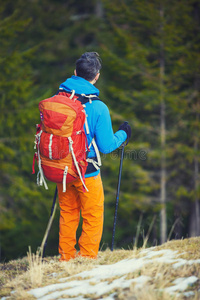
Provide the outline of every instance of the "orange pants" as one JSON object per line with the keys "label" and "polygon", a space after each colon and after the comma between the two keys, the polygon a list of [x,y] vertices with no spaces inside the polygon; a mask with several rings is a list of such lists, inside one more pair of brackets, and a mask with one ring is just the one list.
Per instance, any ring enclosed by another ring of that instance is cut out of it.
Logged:
{"label": "orange pants", "polygon": [[76,257],[76,251],[75,247],[76,243],[76,232],[79,224],[80,216],[80,210],[83,219],[82,232],[78,242],[80,250],[79,255],[86,256],[93,258],[97,256],[102,235],[103,227],[104,203],[104,195],[101,177],[100,174],[94,177],[90,177],[85,179],[86,186],[90,192],[84,192],[81,180],[77,180],[71,183],[67,184],[66,192],[62,193],[63,185],[57,183],[60,209],[60,221],[59,244],[59,252],[61,256],[60,260],[68,260]]}

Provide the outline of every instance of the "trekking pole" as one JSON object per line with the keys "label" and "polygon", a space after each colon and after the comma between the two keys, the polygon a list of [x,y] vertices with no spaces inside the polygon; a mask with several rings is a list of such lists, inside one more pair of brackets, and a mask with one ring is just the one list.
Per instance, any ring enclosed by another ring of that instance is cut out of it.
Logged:
{"label": "trekking pole", "polygon": [[[118,181],[116,197],[115,213],[114,217],[113,228],[112,238],[111,251],[113,251],[114,243],[115,232],[117,219],[117,213],[119,201],[119,196],[121,180],[122,166],[123,162],[124,152],[125,147],[128,143],[128,139],[127,142],[122,144],[122,148],[120,160],[119,173],[118,177]],[[127,122],[126,122],[127,124],[129,123]]]}
{"label": "trekking pole", "polygon": [[55,214],[57,205],[56,201],[57,195],[57,187],[56,185],[55,194],[54,192],[54,197],[51,210],[50,218],[47,226],[46,231],[43,238],[40,248],[39,253],[41,253],[41,257],[44,258],[45,251],[46,249],[47,241],[50,230]]}

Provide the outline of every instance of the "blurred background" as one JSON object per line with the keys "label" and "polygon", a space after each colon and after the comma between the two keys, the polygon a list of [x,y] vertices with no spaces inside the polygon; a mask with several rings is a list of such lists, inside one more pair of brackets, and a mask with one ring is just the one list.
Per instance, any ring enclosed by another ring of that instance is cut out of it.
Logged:
{"label": "blurred background", "polygon": [[[1,0],[0,17],[0,208],[0,260],[3,262],[25,256],[30,245],[33,252],[40,246],[48,222],[56,184],[49,183],[49,191],[36,185],[36,175],[32,175],[32,162],[34,151],[35,124],[39,123],[38,101],[55,94],[60,84],[73,74],[75,62],[85,51],[97,51],[102,59],[101,77],[95,86],[100,90],[100,97],[109,107],[115,132],[123,121],[128,121],[132,128],[132,137],[125,150],[115,240],[115,248],[131,249],[135,246],[141,247],[148,236],[148,246],[153,246],[163,243],[169,239],[179,239],[200,235],[200,186],[199,181],[200,119],[200,2],[193,0],[171,1],[159,0],[95,0],[91,1],[71,0],[15,0]],[[102,155],[103,165],[101,170],[105,193],[105,219],[101,250],[111,246],[112,231],[114,215],[120,156],[120,148],[111,154]],[[46,248],[46,255],[58,255],[59,208],[57,210]]]}

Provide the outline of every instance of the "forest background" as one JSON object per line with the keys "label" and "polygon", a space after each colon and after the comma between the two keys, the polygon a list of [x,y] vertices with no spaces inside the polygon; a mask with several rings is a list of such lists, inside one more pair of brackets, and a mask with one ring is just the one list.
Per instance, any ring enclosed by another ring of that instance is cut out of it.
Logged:
{"label": "forest background", "polygon": [[[200,92],[200,2],[193,0],[153,0],[149,1],[143,0],[96,0],[91,1],[71,0],[26,0],[1,0],[0,15],[0,175],[0,260],[5,261],[26,255],[29,244],[34,252],[41,243],[49,218],[55,187],[53,183],[49,183],[49,191],[36,185],[36,176],[32,174],[32,160],[34,153],[35,124],[39,122],[38,105],[39,101],[55,94],[60,84],[73,74],[75,62],[85,51],[96,51],[101,55],[103,65],[100,78],[96,85],[100,92],[100,97],[109,107],[115,132],[123,121],[127,120],[132,128],[132,137],[125,150],[115,240],[115,247],[126,249],[142,245],[145,237],[149,236],[148,242],[150,246],[162,243],[169,239],[177,239],[200,235],[200,187],[199,182]],[[111,242],[120,155],[120,148],[109,155],[102,155],[103,165],[101,169],[105,193],[105,215],[104,230],[101,245],[102,250],[111,246]],[[56,215],[48,240],[46,255],[58,255],[59,208]]]}

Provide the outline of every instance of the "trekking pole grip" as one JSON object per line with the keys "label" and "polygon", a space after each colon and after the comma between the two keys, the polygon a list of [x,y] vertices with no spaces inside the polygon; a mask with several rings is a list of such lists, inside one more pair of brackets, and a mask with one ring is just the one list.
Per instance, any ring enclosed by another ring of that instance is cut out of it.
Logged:
{"label": "trekking pole grip", "polygon": [[[129,142],[129,138],[127,134],[127,139],[125,143],[124,141],[125,145],[123,146],[126,146]],[[128,125],[128,121],[125,121],[124,124]]]}

